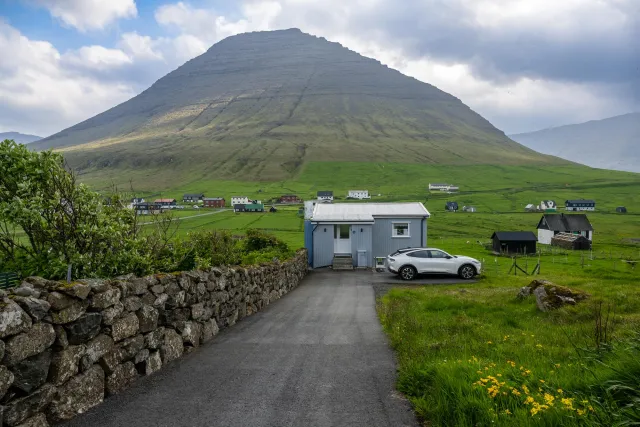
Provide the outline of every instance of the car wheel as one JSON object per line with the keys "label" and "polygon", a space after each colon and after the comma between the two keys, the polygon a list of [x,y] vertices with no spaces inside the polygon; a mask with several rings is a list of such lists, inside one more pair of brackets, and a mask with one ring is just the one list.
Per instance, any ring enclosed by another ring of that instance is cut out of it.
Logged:
{"label": "car wheel", "polygon": [[476,274],[476,269],[471,265],[467,264],[462,266],[461,266],[458,272],[459,276],[463,279],[468,280],[473,279],[477,273]]}
{"label": "car wheel", "polygon": [[410,266],[405,266],[400,269],[399,274],[402,279],[407,281],[412,280],[416,277],[417,273],[416,269],[414,267]]}

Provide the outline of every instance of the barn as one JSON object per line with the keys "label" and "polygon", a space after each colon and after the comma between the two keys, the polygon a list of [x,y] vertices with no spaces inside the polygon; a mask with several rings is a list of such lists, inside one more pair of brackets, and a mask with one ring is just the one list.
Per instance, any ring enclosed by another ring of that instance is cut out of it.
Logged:
{"label": "barn", "polygon": [[623,206],[620,206],[616,208],[616,212],[619,213],[627,213],[627,208]]}
{"label": "barn", "polygon": [[491,237],[493,250],[498,253],[521,254],[532,254],[536,253],[536,247],[537,239],[535,234],[530,231],[495,231]]}

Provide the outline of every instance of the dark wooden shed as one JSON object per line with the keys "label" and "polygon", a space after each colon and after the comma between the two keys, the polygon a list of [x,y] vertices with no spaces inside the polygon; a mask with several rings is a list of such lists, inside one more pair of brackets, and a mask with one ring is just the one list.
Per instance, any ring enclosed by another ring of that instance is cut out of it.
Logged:
{"label": "dark wooden shed", "polygon": [[627,213],[627,208],[623,206],[620,206],[616,208],[616,212],[619,213]]}
{"label": "dark wooden shed", "polygon": [[492,236],[492,245],[494,252],[500,253],[519,254],[532,254],[536,253],[536,249],[537,239],[534,233],[530,231],[495,231]]}
{"label": "dark wooden shed", "polygon": [[591,241],[584,236],[579,234],[565,233],[558,233],[552,238],[551,243],[552,246],[556,246],[572,250],[587,250],[591,249]]}

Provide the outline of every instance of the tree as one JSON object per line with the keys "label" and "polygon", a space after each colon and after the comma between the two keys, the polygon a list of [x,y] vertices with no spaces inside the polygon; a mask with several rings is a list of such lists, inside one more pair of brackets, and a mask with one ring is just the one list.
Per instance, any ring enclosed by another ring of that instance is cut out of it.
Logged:
{"label": "tree", "polygon": [[37,152],[31,151],[25,146],[10,140],[0,142],[0,257],[0,267],[5,270],[19,271],[25,274],[42,274],[54,279],[64,277],[70,263],[73,267],[74,276],[95,277],[145,269],[149,264],[140,248],[143,242],[138,235],[139,229],[134,211],[126,208],[121,195],[113,194],[106,199],[77,182],[75,174],[66,168],[62,156],[51,151]]}

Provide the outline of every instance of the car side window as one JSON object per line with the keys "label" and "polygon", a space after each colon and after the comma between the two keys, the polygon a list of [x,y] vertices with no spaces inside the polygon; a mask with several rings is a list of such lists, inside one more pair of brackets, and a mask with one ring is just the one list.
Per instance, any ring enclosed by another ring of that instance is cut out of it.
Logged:
{"label": "car side window", "polygon": [[428,251],[415,251],[407,254],[407,256],[411,257],[420,258],[429,258],[429,256]]}
{"label": "car side window", "polygon": [[441,251],[436,250],[432,250],[428,252],[430,252],[431,258],[438,259],[443,259],[447,258],[447,254]]}

